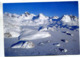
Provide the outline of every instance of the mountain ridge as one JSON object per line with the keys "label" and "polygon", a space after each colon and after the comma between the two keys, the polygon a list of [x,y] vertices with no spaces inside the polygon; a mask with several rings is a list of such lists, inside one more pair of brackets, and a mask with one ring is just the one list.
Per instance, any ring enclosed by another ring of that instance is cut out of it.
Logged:
{"label": "mountain ridge", "polygon": [[[25,13],[21,15],[13,14],[6,12],[6,14],[5,12],[3,16],[5,17],[3,17],[4,21],[4,27],[5,31],[4,29],[5,32],[3,33],[7,33],[12,32],[10,33],[15,34],[15,33],[17,34],[13,36],[15,36],[19,34],[20,32],[21,27],[23,26],[27,27],[25,26],[34,26],[32,27],[36,26],[40,27],[40,26],[44,27],[41,29],[47,28],[46,31],[48,28],[52,28],[50,29],[54,28],[52,27],[61,28],[59,29],[64,28],[71,30],[77,30],[79,27],[78,22],[78,18],[76,16],[70,15],[64,15],[60,17],[56,16],[51,17],[45,16],[45,15],[41,13],[37,15],[28,13],[29,12],[25,12]],[[16,31],[15,29],[16,27]],[[11,30],[10,31],[10,29],[11,29]],[[38,30],[38,29],[37,28],[37,30]]]}

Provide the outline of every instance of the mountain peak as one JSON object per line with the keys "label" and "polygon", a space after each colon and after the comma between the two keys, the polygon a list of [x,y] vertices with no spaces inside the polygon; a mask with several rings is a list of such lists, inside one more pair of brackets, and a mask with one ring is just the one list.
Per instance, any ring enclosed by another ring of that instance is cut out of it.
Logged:
{"label": "mountain peak", "polygon": [[39,15],[40,16],[44,16],[41,12]]}
{"label": "mountain peak", "polygon": [[7,16],[11,17],[12,14],[7,12],[5,12],[4,15]]}
{"label": "mountain peak", "polygon": [[60,17],[56,16],[53,16],[53,19],[58,19]]}
{"label": "mountain peak", "polygon": [[61,20],[64,24],[71,26],[79,25],[78,24],[78,19],[76,17],[71,15],[72,16],[68,15],[64,15]]}
{"label": "mountain peak", "polygon": [[47,19],[49,18],[41,13],[40,14],[39,13],[37,17],[40,19]]}
{"label": "mountain peak", "polygon": [[69,15],[65,15],[62,17],[62,21],[67,22],[71,22],[71,19]]}
{"label": "mountain peak", "polygon": [[31,14],[29,12],[25,12],[25,16],[27,16]]}

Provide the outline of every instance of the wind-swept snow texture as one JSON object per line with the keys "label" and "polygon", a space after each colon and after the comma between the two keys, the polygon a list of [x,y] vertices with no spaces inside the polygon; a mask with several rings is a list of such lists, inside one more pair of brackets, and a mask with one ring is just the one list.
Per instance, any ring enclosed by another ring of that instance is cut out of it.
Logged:
{"label": "wind-swept snow texture", "polygon": [[27,12],[25,12],[25,13],[21,15],[13,14],[6,12],[3,17],[4,19],[4,36],[5,40],[4,38],[5,46],[5,55],[8,56],[28,56],[32,55],[30,56],[35,55],[62,55],[66,54],[64,55],[69,54],[79,54],[79,29],[78,20],[79,20],[76,16],[70,15],[64,15],[61,17],[56,16],[50,17],[46,16],[41,13],[37,15],[31,14]]}

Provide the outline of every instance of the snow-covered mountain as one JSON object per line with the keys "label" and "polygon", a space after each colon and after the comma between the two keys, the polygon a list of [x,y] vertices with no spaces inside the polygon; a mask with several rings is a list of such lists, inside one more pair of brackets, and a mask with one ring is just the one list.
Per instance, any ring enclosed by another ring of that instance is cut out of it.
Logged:
{"label": "snow-covered mountain", "polygon": [[18,17],[26,20],[29,20],[31,19],[36,15],[32,14],[31,14],[27,12],[26,12],[20,16]]}
{"label": "snow-covered mountain", "polygon": [[64,15],[61,20],[65,25],[73,26],[77,26],[78,24],[78,20],[76,16],[70,16],[72,15],[68,16],[70,15]]}
{"label": "snow-covered mountain", "polygon": [[44,20],[49,18],[41,13],[36,16],[34,16],[33,20],[39,19]]}
{"label": "snow-covered mountain", "polygon": [[63,16],[57,19],[52,19],[54,18],[50,19],[50,23],[49,26],[51,27],[55,26],[61,28],[66,28],[72,30],[74,30],[78,28],[79,27],[78,22],[79,24],[78,20],[79,20],[76,16],[68,15],[63,15]]}
{"label": "snow-covered mountain", "polygon": [[38,15],[33,17],[32,19],[36,24],[41,25],[39,24],[43,25],[41,24],[47,24],[48,22],[49,17],[46,16],[41,13],[39,14]]}
{"label": "snow-covered mountain", "polygon": [[60,17],[56,16],[51,17],[54,19],[58,19]]}
{"label": "snow-covered mountain", "polygon": [[[41,29],[47,28],[46,29],[46,31],[49,27],[53,28],[54,27],[58,28],[56,27],[61,28],[66,28],[72,30],[77,29],[79,27],[78,24],[78,18],[76,16],[68,15],[64,15],[61,17],[56,16],[50,17],[46,16],[41,13],[37,15],[36,15],[26,12],[25,13],[21,15],[16,14],[12,14],[7,12],[3,14],[5,15],[3,16],[4,20],[4,34],[6,35],[7,34],[11,34],[13,38],[14,37],[18,37],[19,36],[22,29],[22,26],[26,27],[27,26],[40,26],[38,27],[42,26],[45,27]],[[38,29],[37,28],[37,30],[38,30]]]}
{"label": "snow-covered mountain", "polygon": [[[5,12],[3,18],[4,18],[3,22],[4,20],[4,35],[9,36],[6,34],[10,34],[12,38],[13,37],[19,36],[20,30],[20,23],[18,18],[16,17],[19,15],[16,14],[6,13]],[[14,14],[15,17],[13,17]]]}

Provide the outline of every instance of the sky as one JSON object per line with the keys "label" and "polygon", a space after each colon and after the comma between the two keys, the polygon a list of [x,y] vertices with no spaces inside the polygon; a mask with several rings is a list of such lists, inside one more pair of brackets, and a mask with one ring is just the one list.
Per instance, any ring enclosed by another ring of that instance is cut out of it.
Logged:
{"label": "sky", "polygon": [[71,1],[73,2],[68,1],[66,2],[39,2],[25,3],[4,3],[3,6],[3,13],[6,12],[19,14],[20,15],[24,13],[25,12],[34,13],[32,14],[39,15],[37,14],[42,13],[47,16],[59,16],[59,17],[67,14],[70,15],[74,15],[78,17],[78,2],[76,1]]}

